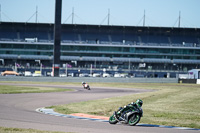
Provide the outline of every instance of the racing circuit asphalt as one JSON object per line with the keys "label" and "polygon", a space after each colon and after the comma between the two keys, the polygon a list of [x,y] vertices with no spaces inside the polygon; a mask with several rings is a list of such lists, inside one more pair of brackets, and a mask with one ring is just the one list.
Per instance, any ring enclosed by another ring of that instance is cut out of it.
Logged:
{"label": "racing circuit asphalt", "polygon": [[[58,117],[36,112],[35,109],[42,107],[47,107],[52,105],[65,104],[76,102],[92,100],[97,99],[107,98],[116,96],[120,96],[129,94],[140,93],[146,92],[151,90],[134,89],[116,88],[103,88],[105,87],[99,88],[91,87],[92,91],[84,90],[82,87],[57,85],[47,85],[25,84],[18,84],[0,83],[0,85],[7,84],[11,85],[24,86],[34,86],[53,87],[74,89],[77,91],[71,92],[44,93],[36,93],[14,94],[0,94],[0,127],[9,127],[22,128],[43,130],[52,131],[61,131],[66,132],[85,133],[134,133],[132,132],[141,133],[180,133],[178,132],[185,133],[194,133],[200,131],[190,130],[185,130],[165,128],[154,127],[134,126],[129,126],[122,124],[111,125],[107,122],[103,122],[86,120],[70,118],[62,117]],[[145,111],[144,116],[145,118]]]}

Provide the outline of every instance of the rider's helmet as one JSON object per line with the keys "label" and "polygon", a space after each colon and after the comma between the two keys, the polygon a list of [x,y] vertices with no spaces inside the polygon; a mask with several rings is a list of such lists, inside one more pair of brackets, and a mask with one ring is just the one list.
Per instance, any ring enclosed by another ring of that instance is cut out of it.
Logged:
{"label": "rider's helmet", "polygon": [[85,84],[84,80],[82,83],[83,84]]}
{"label": "rider's helmet", "polygon": [[142,107],[143,103],[144,102],[140,99],[137,99],[136,102],[135,102],[138,107]]}

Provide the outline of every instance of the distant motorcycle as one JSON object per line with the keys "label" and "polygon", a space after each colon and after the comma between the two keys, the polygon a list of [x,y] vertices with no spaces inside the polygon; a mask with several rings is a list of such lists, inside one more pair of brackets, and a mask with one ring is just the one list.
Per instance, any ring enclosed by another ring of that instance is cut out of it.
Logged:
{"label": "distant motorcycle", "polygon": [[124,122],[125,124],[129,124],[131,126],[135,126],[140,120],[143,115],[143,111],[142,108],[136,108],[132,107],[134,108],[130,108],[126,110],[118,116],[117,117],[117,113],[115,111],[111,117],[110,115],[109,122],[111,124],[116,124],[118,122]]}
{"label": "distant motorcycle", "polygon": [[82,85],[84,89],[90,90],[90,88],[89,84],[85,83],[84,81],[82,84]]}

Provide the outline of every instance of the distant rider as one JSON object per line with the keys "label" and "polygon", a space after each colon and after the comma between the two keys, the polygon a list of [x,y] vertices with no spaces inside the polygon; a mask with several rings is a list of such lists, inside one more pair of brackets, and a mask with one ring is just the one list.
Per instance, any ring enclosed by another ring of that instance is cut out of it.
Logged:
{"label": "distant rider", "polygon": [[82,82],[82,85],[85,89],[87,87],[87,83],[86,82]]}
{"label": "distant rider", "polygon": [[143,101],[141,99],[137,99],[135,103],[133,102],[123,107],[123,109],[121,106],[117,112],[115,112],[115,116],[118,117],[122,115],[123,116],[122,114],[124,114],[124,112],[130,108],[134,107],[140,109],[141,109],[142,105],[143,105]]}

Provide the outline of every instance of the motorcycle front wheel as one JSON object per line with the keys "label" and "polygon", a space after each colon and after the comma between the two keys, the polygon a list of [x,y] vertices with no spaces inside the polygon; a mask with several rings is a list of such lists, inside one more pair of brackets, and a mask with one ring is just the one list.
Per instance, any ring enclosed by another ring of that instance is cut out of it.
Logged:
{"label": "motorcycle front wheel", "polygon": [[131,116],[130,117],[128,121],[128,124],[131,126],[135,126],[140,120],[140,115],[138,114],[134,114]]}
{"label": "motorcycle front wheel", "polygon": [[110,115],[109,122],[111,124],[116,124],[118,122],[115,116],[113,114],[111,117]]}

